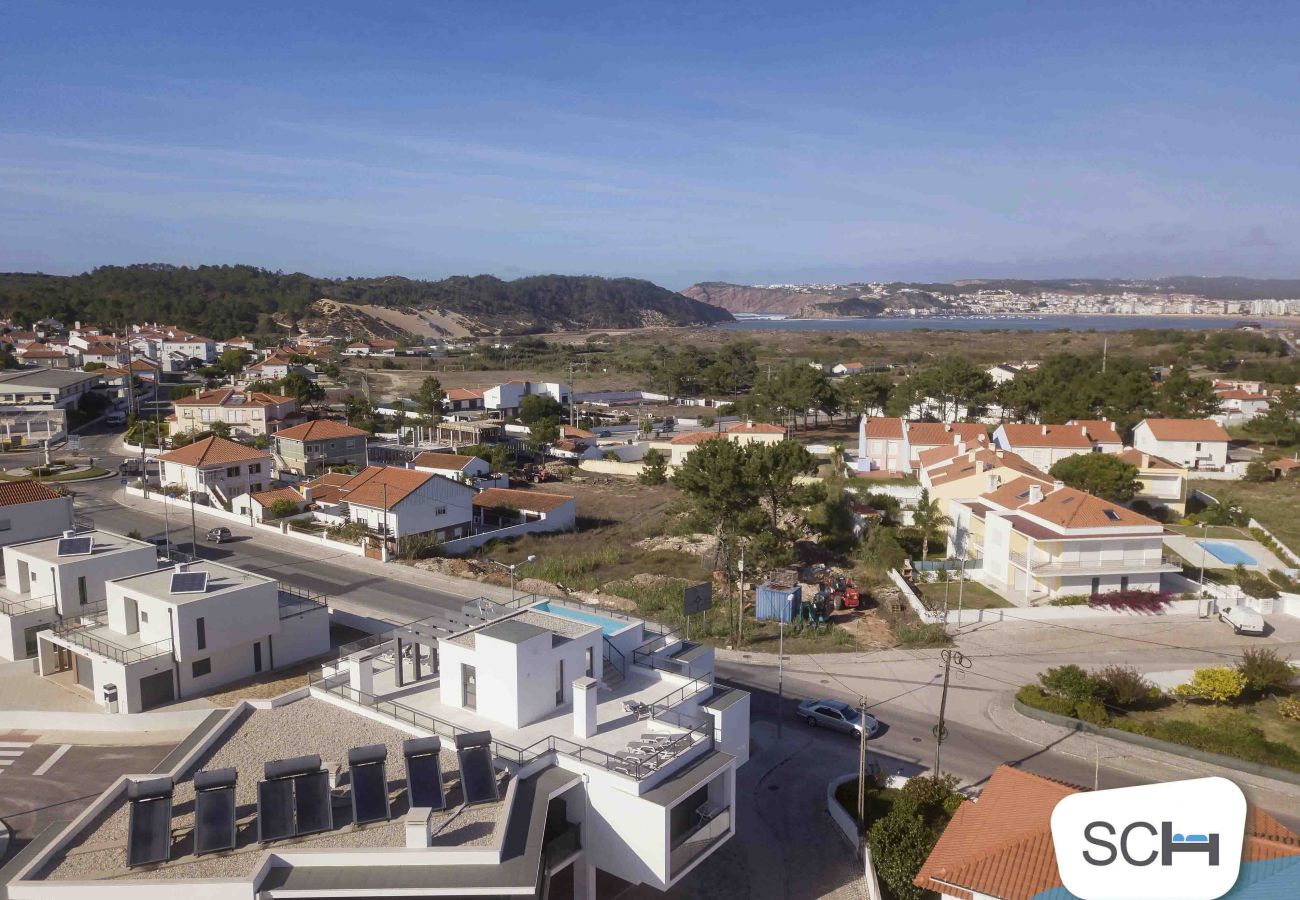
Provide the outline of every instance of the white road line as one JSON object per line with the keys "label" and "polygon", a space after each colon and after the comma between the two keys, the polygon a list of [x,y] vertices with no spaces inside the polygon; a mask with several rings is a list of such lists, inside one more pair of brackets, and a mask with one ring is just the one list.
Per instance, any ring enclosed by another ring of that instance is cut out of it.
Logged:
{"label": "white road line", "polygon": [[32,773],[35,776],[42,776],[73,746],[69,744],[62,744]]}
{"label": "white road line", "polygon": [[35,742],[22,742],[0,741],[0,749],[24,749],[32,747]]}
{"label": "white road line", "polygon": [[19,757],[26,751],[20,750],[0,750],[0,757]]}
{"label": "white road line", "polygon": [[10,758],[5,759],[0,759],[0,767],[8,766],[17,760]]}

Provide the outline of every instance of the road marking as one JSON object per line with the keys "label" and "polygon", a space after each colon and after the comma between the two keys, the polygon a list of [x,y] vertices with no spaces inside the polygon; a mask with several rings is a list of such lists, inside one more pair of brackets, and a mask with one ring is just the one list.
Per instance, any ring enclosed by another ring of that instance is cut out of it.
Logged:
{"label": "road marking", "polygon": [[33,776],[42,776],[73,746],[69,744],[62,744],[33,772]]}
{"label": "road marking", "polygon": [[17,760],[10,758],[6,759],[0,759],[0,767],[8,766]]}
{"label": "road marking", "polygon": [[25,749],[31,747],[34,742],[24,742],[0,741],[0,749],[6,748],[15,749]]}
{"label": "road marking", "polygon": [[19,757],[26,751],[20,750],[0,750],[0,757]]}

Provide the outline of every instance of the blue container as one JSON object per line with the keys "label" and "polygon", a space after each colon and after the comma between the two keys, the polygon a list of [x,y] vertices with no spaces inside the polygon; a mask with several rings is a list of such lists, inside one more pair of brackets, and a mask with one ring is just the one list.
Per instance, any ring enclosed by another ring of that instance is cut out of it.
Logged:
{"label": "blue container", "polygon": [[772,620],[790,623],[796,620],[801,602],[801,587],[797,585],[790,587],[775,586],[766,582],[756,588],[756,618],[760,620]]}

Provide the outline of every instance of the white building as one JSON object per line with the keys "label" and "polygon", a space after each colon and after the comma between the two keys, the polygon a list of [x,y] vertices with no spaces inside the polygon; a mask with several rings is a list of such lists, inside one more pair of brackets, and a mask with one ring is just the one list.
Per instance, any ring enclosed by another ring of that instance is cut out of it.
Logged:
{"label": "white building", "polygon": [[285,428],[301,418],[297,413],[296,401],[291,397],[257,391],[243,391],[228,386],[195,394],[175,400],[174,424],[169,423],[169,433],[198,433],[211,430],[213,425],[219,422],[229,425],[230,433],[240,435],[267,435]]}
{"label": "white building", "polygon": [[[31,480],[0,481],[0,547],[27,542],[60,534],[74,527],[73,510],[73,498],[62,494],[47,485]],[[0,554],[0,577],[6,577],[2,554]]]}
{"label": "white building", "polygon": [[164,486],[175,485],[187,492],[197,492],[215,499],[218,504],[224,504],[240,494],[260,492],[269,486],[272,476],[272,455],[267,451],[257,449],[212,435],[157,457],[162,467],[162,482]]}
{"label": "white building", "polygon": [[[336,477],[309,483],[313,498],[327,498],[318,502],[337,504],[340,514],[351,521],[364,524],[370,531],[397,539],[414,535],[431,534],[439,541],[453,540],[469,534],[473,516],[471,503],[475,495],[474,487],[432,473],[397,467],[370,466],[343,482]],[[330,480],[337,481],[328,492],[318,489],[318,485],[329,484]]]}
{"label": "white building", "polygon": [[993,443],[997,448],[1013,452],[1043,471],[1047,471],[1057,462],[1070,456],[1094,452],[1094,445],[1086,429],[1079,425],[1047,425],[1006,423],[996,428],[992,437]]}
{"label": "white building", "polygon": [[108,712],[133,713],[202,695],[226,684],[319,656],[330,650],[328,614],[324,601],[278,584],[272,579],[205,559],[188,564],[148,571],[117,579],[106,584],[106,605],[38,634],[39,672],[44,677],[58,679],[104,703]]}
{"label": "white building", "polygon": [[0,372],[0,413],[8,406],[25,410],[32,409],[68,409],[77,405],[84,395],[100,385],[101,379],[99,372],[66,371],[41,368],[27,368]]}
{"label": "white building", "polygon": [[525,396],[534,395],[550,396],[562,405],[568,405],[571,397],[570,386],[560,383],[517,381],[511,381],[485,389],[484,394],[484,409],[498,413],[504,418],[512,418],[518,415],[522,400]]}
{"label": "white building", "polygon": [[1223,470],[1227,463],[1229,435],[1223,427],[1211,420],[1163,419],[1145,419],[1134,428],[1133,445],[1135,449],[1163,458],[1189,469]]}
{"label": "white building", "polygon": [[537,490],[523,490],[495,487],[479,491],[473,498],[475,531],[530,525],[527,532],[547,532],[571,530],[576,527],[576,505],[574,497]]}

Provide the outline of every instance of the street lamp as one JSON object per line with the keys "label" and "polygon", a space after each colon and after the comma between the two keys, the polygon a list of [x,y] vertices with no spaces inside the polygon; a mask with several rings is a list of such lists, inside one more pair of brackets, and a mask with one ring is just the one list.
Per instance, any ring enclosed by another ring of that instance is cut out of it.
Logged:
{"label": "street lamp", "polygon": [[1199,586],[1199,595],[1202,599],[1205,595],[1205,572],[1206,550],[1206,541],[1208,537],[1208,523],[1202,521],[1201,525],[1202,531],[1202,540],[1200,544],[1201,554],[1200,563]]}
{"label": "street lamp", "polygon": [[516,598],[516,570],[521,565],[533,562],[537,559],[537,555],[528,555],[522,562],[513,564],[505,564],[492,559],[486,560],[489,562],[508,572],[511,580],[511,602],[513,603]]}

